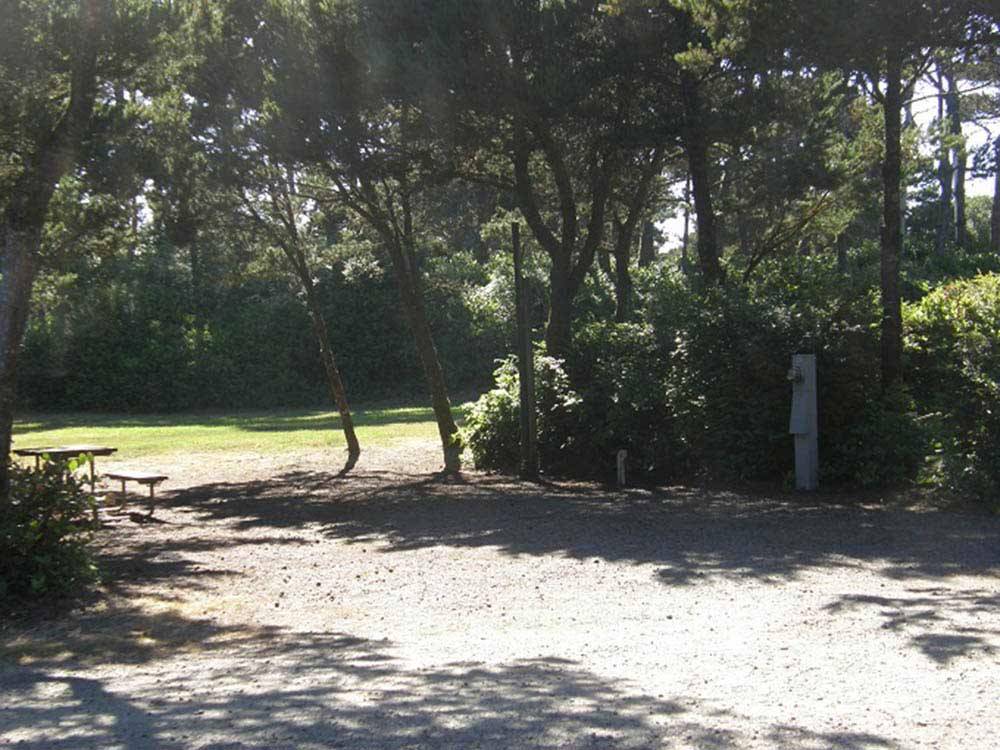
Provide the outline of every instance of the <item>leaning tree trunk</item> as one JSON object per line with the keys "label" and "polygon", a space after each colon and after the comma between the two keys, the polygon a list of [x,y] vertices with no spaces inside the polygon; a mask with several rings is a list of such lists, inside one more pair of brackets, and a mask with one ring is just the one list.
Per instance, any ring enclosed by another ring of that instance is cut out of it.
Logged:
{"label": "leaning tree trunk", "polygon": [[16,397],[17,360],[27,321],[33,284],[37,271],[37,249],[40,239],[40,231],[16,229],[8,219],[0,229],[0,244],[4,253],[0,259],[0,354],[0,426],[0,457],[0,497],[8,497],[10,482],[7,458],[10,454],[12,443],[12,429]]}
{"label": "leaning tree trunk", "polygon": [[885,154],[882,172],[883,186],[883,222],[880,254],[882,319],[881,324],[881,376],[883,389],[887,389],[902,378],[902,322],[900,288],[900,261],[902,253],[902,213],[900,201],[900,189],[902,170],[901,140],[902,78],[902,54],[895,50],[888,50],[884,99],[884,128]]}
{"label": "leaning tree trunk", "polygon": [[306,273],[298,273],[305,292],[307,306],[313,329],[320,351],[331,395],[337,407],[348,450],[348,459],[341,473],[349,472],[356,465],[361,452],[346,394],[346,390],[331,346],[326,320],[316,296],[312,280],[305,268]]}
{"label": "leaning tree trunk", "polygon": [[39,262],[38,256],[46,217],[57,183],[75,164],[79,146],[91,119],[96,92],[96,69],[102,7],[100,0],[80,0],[77,24],[79,35],[71,60],[71,73],[67,108],[50,130],[27,134],[38,139],[32,144],[34,155],[27,158],[23,172],[13,186],[0,228],[0,248],[4,254],[0,261],[0,452],[0,499],[9,497],[10,480],[8,462],[11,446],[16,390],[18,352],[26,327],[32,289]]}
{"label": "leaning tree trunk", "polygon": [[414,256],[411,250],[395,242],[387,242],[405,318],[413,336],[430,395],[442,445],[445,469],[448,473],[461,471],[461,443],[452,413],[443,372],[427,317]]}

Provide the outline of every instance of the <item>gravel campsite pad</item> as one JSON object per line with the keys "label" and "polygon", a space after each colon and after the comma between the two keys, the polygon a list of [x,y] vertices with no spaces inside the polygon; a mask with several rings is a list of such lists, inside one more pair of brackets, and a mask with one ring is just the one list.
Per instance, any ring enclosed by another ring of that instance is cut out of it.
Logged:
{"label": "gravel campsite pad", "polygon": [[[438,479],[433,444],[411,443],[366,453],[354,473],[341,479],[331,455],[223,456],[157,466],[170,474],[153,518],[109,512],[99,539],[107,583],[92,597],[65,611],[17,619],[0,630],[0,745],[34,748],[909,748],[987,748],[1000,741],[1000,519],[985,514],[823,497],[755,496],[685,489],[619,491],[589,484],[532,484],[471,472],[458,479]],[[102,469],[130,467],[110,460]]]}

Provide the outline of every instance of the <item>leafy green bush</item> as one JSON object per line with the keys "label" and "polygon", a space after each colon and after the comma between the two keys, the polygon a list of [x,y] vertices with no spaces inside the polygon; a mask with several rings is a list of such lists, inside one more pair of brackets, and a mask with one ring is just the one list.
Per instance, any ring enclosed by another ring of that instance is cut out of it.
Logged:
{"label": "leafy green bush", "polygon": [[[792,353],[813,352],[817,355],[821,470],[823,484],[873,487],[895,484],[915,476],[925,454],[926,441],[912,401],[904,388],[883,394],[879,377],[878,308],[865,273],[845,276],[809,259],[798,259],[790,266],[778,266],[757,282],[698,293],[670,271],[643,282],[638,324],[592,323],[577,326],[572,354],[565,365],[544,360],[538,374],[540,459],[543,470],[575,476],[611,478],[617,450],[628,449],[630,476],[658,481],[699,477],[727,480],[780,480],[793,472],[793,444],[788,428],[791,391],[786,376]],[[514,360],[507,360],[496,373],[497,385],[474,406],[467,423],[467,438],[478,466],[511,471],[518,462],[518,385]]]}
{"label": "leafy green bush", "polygon": [[574,355],[570,362],[571,379],[580,396],[580,430],[582,436],[571,472],[578,475],[614,476],[617,450],[627,449],[630,473],[649,479],[664,480],[681,476],[687,471],[688,451],[675,423],[675,413],[667,401],[672,371],[651,325],[644,323],[605,323],[584,325],[574,337]]}
{"label": "leafy green bush", "polygon": [[898,484],[915,476],[927,454],[927,437],[918,420],[914,401],[905,387],[897,386],[867,399],[858,418],[840,435],[828,458],[820,457],[821,468],[825,459],[832,468],[823,470],[824,477],[832,474],[841,482],[864,488],[875,488]]}
{"label": "leafy green bush", "polygon": [[93,526],[94,499],[86,493],[78,480],[57,463],[49,463],[38,469],[27,469],[14,464],[10,466],[11,487],[9,500],[0,500],[0,598],[34,597],[49,594],[73,591],[96,577],[96,569],[87,546]]}
{"label": "leafy green bush", "polygon": [[[519,380],[516,358],[512,356],[501,361],[494,374],[495,387],[479,398],[467,413],[463,430],[463,442],[470,448],[476,466],[486,470],[511,472],[517,469],[519,462]],[[575,456],[579,455],[579,446],[586,438],[580,428],[580,398],[571,386],[562,361],[538,353],[534,358],[539,462],[541,470],[563,474],[572,468]]]}
{"label": "leafy green bush", "polygon": [[907,364],[916,399],[924,411],[938,415],[939,432],[938,439],[942,452],[944,477],[953,486],[996,499],[1000,488],[1000,274],[984,274],[971,279],[953,282],[938,288],[916,303],[905,306]]}
{"label": "leafy green bush", "polygon": [[798,258],[792,263],[774,263],[756,281],[699,295],[670,274],[658,280],[647,295],[647,312],[667,359],[667,396],[679,442],[687,447],[691,469],[698,474],[723,479],[770,480],[790,474],[793,469],[793,444],[788,433],[790,388],[785,376],[793,353],[817,354],[821,480],[828,485],[889,485],[914,475],[923,445],[917,417],[903,395],[882,396],[879,378],[878,308],[870,289],[871,280],[864,266],[845,276],[820,259]]}

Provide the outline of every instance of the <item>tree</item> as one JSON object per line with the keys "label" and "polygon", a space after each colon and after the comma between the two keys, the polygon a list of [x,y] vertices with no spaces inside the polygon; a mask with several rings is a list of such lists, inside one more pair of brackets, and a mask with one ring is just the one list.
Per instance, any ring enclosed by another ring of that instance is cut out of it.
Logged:
{"label": "tree", "polygon": [[39,252],[48,209],[57,184],[74,166],[90,129],[97,94],[101,55],[108,40],[108,27],[112,8],[105,0],[82,0],[54,5],[4,2],[0,14],[6,20],[5,43],[0,48],[0,95],[7,104],[0,116],[0,211],[0,387],[0,497],[6,497],[9,490],[8,464],[14,411],[18,355],[27,320],[33,285],[39,269]]}
{"label": "tree", "polygon": [[[638,70],[645,51],[637,42],[635,19],[608,15],[597,0],[562,2],[485,1],[369,0],[364,4],[386,78],[395,82],[394,97],[398,103],[417,110],[424,125],[423,136],[450,155],[454,172],[466,180],[494,185],[508,191],[549,262],[550,301],[545,336],[548,353],[561,358],[570,354],[576,295],[605,245],[613,186],[628,183],[627,168],[639,155],[658,148],[673,135],[665,135],[662,118],[653,126],[650,82]],[[632,226],[622,238],[631,244]]]}
{"label": "tree", "polygon": [[377,76],[355,3],[317,2],[306,11],[292,3],[276,6],[273,14],[248,37],[257,52],[267,86],[252,107],[274,121],[273,132],[285,134],[269,143],[271,160],[290,161],[318,170],[332,188],[326,197],[364,221],[379,238],[390,259],[405,319],[413,335],[437,422],[446,472],[460,470],[462,449],[423,296],[416,221],[421,191],[442,180],[435,153],[422,149],[412,136],[417,126],[412,113],[393,104],[385,89],[386,82]]}
{"label": "tree", "polygon": [[889,388],[902,378],[902,324],[900,283],[900,265],[903,248],[901,189],[902,167],[902,110],[917,80],[925,73],[939,50],[971,49],[994,33],[995,10],[988,1],[910,0],[888,3],[877,0],[853,0],[835,5],[814,0],[793,0],[772,2],[757,16],[761,25],[777,33],[779,46],[791,50],[803,66],[835,67],[859,78],[874,101],[882,106],[884,150],[882,169],[882,230],[880,246],[881,338],[881,372],[883,388]]}
{"label": "tree", "polygon": [[347,473],[357,464],[361,451],[341,374],[332,348],[327,323],[316,292],[312,256],[325,239],[319,236],[320,226],[316,201],[301,192],[300,185],[304,176],[289,165],[263,164],[255,168],[243,159],[235,177],[244,212],[268,241],[279,248],[290,270],[300,287],[319,349],[331,397],[338,410],[349,456],[341,473]]}

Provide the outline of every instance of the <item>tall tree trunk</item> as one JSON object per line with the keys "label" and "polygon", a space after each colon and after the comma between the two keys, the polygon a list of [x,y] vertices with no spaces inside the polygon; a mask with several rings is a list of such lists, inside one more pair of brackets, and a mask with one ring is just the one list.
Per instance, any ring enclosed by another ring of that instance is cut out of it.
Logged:
{"label": "tall tree trunk", "polygon": [[990,228],[991,226],[990,243],[991,250],[994,254],[1000,256],[1000,136],[998,136],[994,145],[994,191],[993,196]]}
{"label": "tall tree trunk", "polygon": [[880,258],[882,319],[881,324],[881,376],[883,389],[887,389],[902,378],[902,324],[900,287],[900,261],[902,254],[902,213],[900,201],[900,189],[902,173],[901,133],[902,83],[902,53],[891,48],[887,53],[885,77],[884,108],[884,128],[885,154],[882,173],[883,185],[883,221]]}
{"label": "tall tree trunk", "polygon": [[937,88],[937,124],[939,141],[937,174],[939,185],[938,217],[935,241],[935,253],[940,256],[945,255],[954,236],[954,219],[953,198],[954,168],[952,162],[952,150],[950,146],[950,135],[951,123],[950,118],[946,117],[945,108],[946,93],[945,86],[945,75],[942,64],[938,64],[938,74],[935,80]]}
{"label": "tall tree trunk", "polygon": [[[343,381],[331,346],[327,324],[315,292],[315,288],[308,273],[299,272],[299,276],[305,292],[307,306],[315,336],[319,346],[330,393],[337,407],[348,450],[348,459],[341,473],[349,472],[356,464],[360,456],[361,450],[354,426],[353,417],[350,410]],[[303,267],[300,271],[307,270]]]}
{"label": "tall tree trunk", "polygon": [[614,253],[615,263],[615,274],[614,278],[616,303],[615,319],[617,323],[623,323],[627,321],[631,312],[631,300],[633,286],[629,267],[633,232],[619,224],[616,232]]}
{"label": "tall tree trunk", "polygon": [[[405,318],[413,336],[430,395],[442,445],[445,472],[460,472],[462,447],[452,412],[442,368],[426,313],[421,286],[410,239],[406,239],[409,247],[396,242],[387,242]],[[405,232],[408,238],[412,237],[411,233]]]}
{"label": "tall tree trunk", "polygon": [[0,226],[0,248],[3,252],[0,264],[0,406],[0,499],[9,497],[10,477],[8,468],[15,406],[18,352],[25,330],[43,230],[51,200],[58,182],[75,165],[80,144],[91,120],[96,92],[96,68],[103,3],[99,0],[80,0],[77,21],[78,37],[73,49],[68,102],[65,110],[50,130],[28,134],[36,138],[21,174],[13,186]]}
{"label": "tall tree trunk", "polygon": [[0,499],[9,495],[9,476],[7,458],[10,454],[12,442],[12,428],[16,398],[16,386],[18,354],[25,330],[30,304],[31,293],[37,270],[37,251],[41,238],[39,229],[19,230],[8,221],[0,229],[0,241],[3,251],[0,261],[0,355],[0,424],[3,428],[0,432]]}
{"label": "tall tree trunk", "polygon": [[655,226],[651,221],[644,221],[643,226],[640,243],[640,247],[638,264],[640,268],[645,268],[650,266],[654,263],[656,256],[656,250],[654,245],[655,237],[654,238]]}
{"label": "tall tree trunk", "polygon": [[946,74],[947,87],[946,106],[950,127],[950,134],[955,143],[952,150],[954,155],[953,160],[954,199],[955,207],[954,221],[955,233],[954,239],[958,247],[965,249],[968,244],[965,183],[968,159],[963,137],[961,107],[957,83],[954,75],[949,70]]}
{"label": "tall tree trunk", "polygon": [[691,74],[683,73],[681,91],[685,114],[682,135],[688,159],[689,171],[697,221],[697,254],[703,285],[709,286],[722,282],[723,274],[720,263],[716,221],[713,203],[707,124],[699,83]]}
{"label": "tall tree trunk", "polygon": [[560,254],[553,257],[550,269],[550,296],[549,313],[545,333],[546,351],[549,356],[563,358],[568,356],[572,342],[571,335],[571,326],[573,314],[573,300],[576,292],[572,287],[569,257]]}

